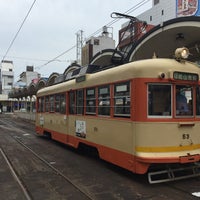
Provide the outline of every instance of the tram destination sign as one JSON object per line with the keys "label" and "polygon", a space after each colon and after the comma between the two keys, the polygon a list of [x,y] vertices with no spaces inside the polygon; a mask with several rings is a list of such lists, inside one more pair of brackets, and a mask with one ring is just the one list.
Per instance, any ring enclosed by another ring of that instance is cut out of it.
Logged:
{"label": "tram destination sign", "polygon": [[198,81],[199,79],[199,78],[198,74],[192,73],[181,72],[175,71],[173,74],[173,78],[176,80],[192,81]]}
{"label": "tram destination sign", "polygon": [[86,80],[86,75],[81,75],[83,76],[80,76],[76,78],[76,83],[78,83],[82,82]]}

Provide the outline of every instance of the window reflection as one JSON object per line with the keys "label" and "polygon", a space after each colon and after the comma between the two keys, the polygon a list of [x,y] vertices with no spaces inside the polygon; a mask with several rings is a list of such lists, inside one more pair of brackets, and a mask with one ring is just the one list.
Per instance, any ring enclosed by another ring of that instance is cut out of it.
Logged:
{"label": "window reflection", "polygon": [[199,85],[196,89],[196,114],[199,115],[200,115],[200,87]]}
{"label": "window reflection", "polygon": [[188,115],[193,115],[193,92],[192,87],[183,85],[177,85],[176,88],[176,114],[177,116]]}
{"label": "window reflection", "polygon": [[171,85],[163,85],[149,84],[148,89],[148,114],[151,116],[171,116]]}

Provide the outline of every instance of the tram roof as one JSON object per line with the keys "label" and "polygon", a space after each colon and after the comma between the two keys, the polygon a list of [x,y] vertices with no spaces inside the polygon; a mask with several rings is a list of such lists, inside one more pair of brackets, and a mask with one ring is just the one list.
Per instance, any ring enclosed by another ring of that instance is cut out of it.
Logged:
{"label": "tram roof", "polygon": [[192,61],[200,60],[199,58],[200,52],[200,39],[199,35],[200,31],[200,17],[190,16],[192,17],[182,17],[173,19],[162,23],[152,29],[139,40],[134,44],[129,52],[128,59],[129,62],[135,60],[147,59],[152,57],[154,52],[158,58],[172,58],[174,54],[175,49],[183,46],[188,48],[191,54],[190,59]]}
{"label": "tram roof", "polygon": [[[57,93],[61,93],[69,90],[78,89],[97,86],[120,81],[130,80],[134,78],[158,78],[161,72],[167,76],[164,78],[172,78],[172,71],[180,71],[180,69],[188,72],[189,73],[197,73],[200,77],[200,70],[198,66],[190,62],[185,61],[181,62],[175,60],[175,59],[154,58],[152,59],[148,59],[132,62],[102,71],[95,73],[78,76],[71,80],[67,81],[47,87],[43,88],[37,92],[37,96],[49,95]],[[76,80],[80,78],[81,82]],[[82,76],[86,76],[83,78],[82,80]]]}

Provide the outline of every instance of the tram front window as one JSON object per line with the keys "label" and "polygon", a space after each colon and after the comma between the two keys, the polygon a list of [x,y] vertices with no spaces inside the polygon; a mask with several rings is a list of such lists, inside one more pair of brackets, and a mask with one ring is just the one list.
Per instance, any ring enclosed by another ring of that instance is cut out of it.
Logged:
{"label": "tram front window", "polygon": [[148,87],[148,115],[151,116],[171,116],[171,95],[171,85],[163,85],[153,84],[149,84]]}
{"label": "tram front window", "polygon": [[185,116],[192,115],[193,115],[193,92],[192,87],[183,85],[176,85],[176,116],[182,116],[187,115]]}
{"label": "tram front window", "polygon": [[199,85],[196,89],[196,113],[199,117],[200,113],[200,87]]}

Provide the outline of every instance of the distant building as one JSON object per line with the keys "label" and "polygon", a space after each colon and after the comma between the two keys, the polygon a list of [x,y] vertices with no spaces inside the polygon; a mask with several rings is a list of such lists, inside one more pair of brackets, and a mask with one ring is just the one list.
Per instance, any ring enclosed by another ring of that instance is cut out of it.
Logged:
{"label": "distant building", "polygon": [[4,60],[1,62],[0,71],[0,94],[8,95],[8,94],[12,89],[14,81],[14,74],[13,67],[14,69],[13,63],[12,61]]}
{"label": "distant building", "polygon": [[147,21],[148,24],[156,25],[161,24],[161,23],[178,17],[195,16],[200,16],[200,0],[156,0],[152,0],[152,8],[141,14],[142,15],[137,16],[140,20],[144,20]]}
{"label": "distant building", "polygon": [[12,61],[4,60],[2,60],[0,66],[0,106],[3,112],[11,112],[11,102],[8,98],[9,91],[10,93],[11,91],[13,86],[14,80],[14,74],[13,67],[14,69],[13,63]]}
{"label": "distant building", "polygon": [[[200,0],[152,0],[152,7],[148,10],[136,17],[140,21],[133,23],[130,27],[129,25],[129,21],[125,22],[127,23],[122,24],[122,28],[119,31],[119,49],[125,53],[129,51],[131,47],[132,44],[139,39],[143,35],[155,26],[161,24],[166,21],[179,17],[194,16],[200,16]],[[142,25],[142,21],[146,21],[147,25],[145,29]]]}
{"label": "distant building", "polygon": [[93,56],[102,50],[107,49],[114,49],[115,47],[115,40],[113,40],[112,33],[110,33],[109,34],[108,29],[105,25],[105,27],[103,27],[103,30],[101,35],[97,37],[92,37],[87,41],[86,42],[85,46],[83,46],[82,51],[82,61],[81,65],[84,65],[82,66],[89,64]]}
{"label": "distant building", "polygon": [[17,82],[21,82],[24,83],[25,86],[30,86],[28,85],[34,81],[32,80],[38,80],[40,78],[40,74],[37,73],[39,72],[35,72],[33,68],[33,66],[27,66],[26,69],[26,71],[21,73],[20,76],[20,80]]}

